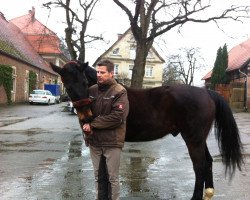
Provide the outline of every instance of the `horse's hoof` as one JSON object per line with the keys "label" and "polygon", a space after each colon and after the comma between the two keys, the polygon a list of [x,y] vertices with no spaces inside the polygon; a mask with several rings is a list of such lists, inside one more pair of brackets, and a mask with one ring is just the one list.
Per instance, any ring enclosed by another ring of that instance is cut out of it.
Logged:
{"label": "horse's hoof", "polygon": [[214,188],[206,188],[205,190],[204,199],[202,200],[211,200],[214,194]]}

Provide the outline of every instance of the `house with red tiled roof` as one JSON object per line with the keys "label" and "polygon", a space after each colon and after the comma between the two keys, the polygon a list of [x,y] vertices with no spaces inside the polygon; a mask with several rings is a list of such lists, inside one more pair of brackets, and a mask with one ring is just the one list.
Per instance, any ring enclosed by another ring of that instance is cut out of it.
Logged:
{"label": "house with red tiled roof", "polygon": [[[51,31],[35,19],[35,11],[33,8],[28,14],[9,21],[4,17],[3,13],[0,12],[0,66],[2,69],[6,66],[13,68],[12,79],[11,102],[24,102],[28,100],[29,90],[29,76],[32,71],[36,76],[36,83],[35,88],[43,89],[45,83],[61,83],[60,78],[49,66],[48,62],[52,62],[61,66],[69,60],[60,49],[60,41],[56,34]],[[7,94],[3,85],[0,85],[0,104],[8,103]]]}
{"label": "house with red tiled roof", "polygon": [[44,25],[38,20],[35,17],[35,9],[36,8],[32,7],[32,11],[31,9],[28,14],[18,17],[15,18],[10,20],[10,22],[17,26],[22,32],[27,40],[28,40],[38,54],[42,56],[47,62],[52,62],[59,66],[63,65],[69,60],[69,56],[62,50],[61,45],[62,45],[60,40],[56,34]]}
{"label": "house with red tiled roof", "polygon": [[[245,104],[248,109],[250,106],[250,39],[247,40],[234,47],[229,51],[228,56],[228,67],[226,70],[230,78],[230,82],[233,83],[237,83],[237,82],[241,83],[245,83],[247,87],[245,94]],[[212,70],[206,74],[201,80],[205,80],[205,84],[207,87],[210,83],[211,76],[212,74]]]}

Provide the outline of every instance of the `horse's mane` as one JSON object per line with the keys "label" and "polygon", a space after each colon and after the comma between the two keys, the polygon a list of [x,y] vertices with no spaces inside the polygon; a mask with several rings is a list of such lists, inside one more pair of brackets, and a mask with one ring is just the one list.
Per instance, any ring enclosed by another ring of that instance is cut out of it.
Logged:
{"label": "horse's mane", "polygon": [[87,77],[89,84],[89,86],[91,86],[97,83],[97,79],[96,70],[93,68],[89,66],[87,66],[84,71],[85,71],[85,76]]}
{"label": "horse's mane", "polygon": [[[67,63],[68,64],[77,64],[77,62],[73,60],[72,60]],[[62,66],[65,67],[67,65]]]}

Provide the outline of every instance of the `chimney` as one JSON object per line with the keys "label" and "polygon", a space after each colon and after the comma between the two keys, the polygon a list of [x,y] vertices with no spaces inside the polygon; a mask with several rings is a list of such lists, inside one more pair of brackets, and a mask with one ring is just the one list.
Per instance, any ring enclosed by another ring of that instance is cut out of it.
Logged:
{"label": "chimney", "polygon": [[3,13],[1,11],[0,13],[0,17],[5,20],[7,21]]}
{"label": "chimney", "polygon": [[32,22],[36,21],[35,20],[35,8],[36,7],[32,6],[32,10],[29,10],[29,13],[31,17]]}
{"label": "chimney", "polygon": [[124,35],[119,33],[117,34],[118,36],[118,40]]}

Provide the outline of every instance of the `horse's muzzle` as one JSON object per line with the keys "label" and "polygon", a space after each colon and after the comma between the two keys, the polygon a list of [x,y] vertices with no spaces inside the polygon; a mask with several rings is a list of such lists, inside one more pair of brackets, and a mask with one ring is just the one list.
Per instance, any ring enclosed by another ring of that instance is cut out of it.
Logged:
{"label": "horse's muzzle", "polygon": [[77,108],[75,109],[77,109],[77,113],[79,120],[82,124],[86,123],[90,123],[94,118],[93,114],[90,108],[85,109]]}
{"label": "horse's muzzle", "polygon": [[93,101],[89,98],[85,98],[87,99],[83,99],[76,101],[72,102],[74,107],[75,109],[76,107],[77,113],[79,120],[82,124],[91,122],[92,121],[94,117],[93,118],[93,114],[90,108],[90,106],[92,102]]}
{"label": "horse's muzzle", "polygon": [[89,106],[92,102],[93,101],[89,98],[85,98],[87,99],[83,99],[76,101],[72,102],[74,107],[75,108],[79,108]]}

